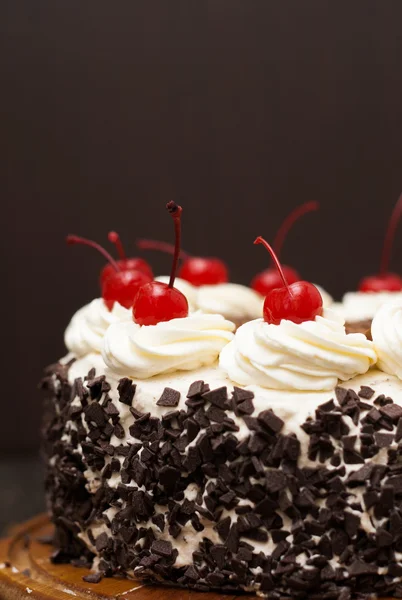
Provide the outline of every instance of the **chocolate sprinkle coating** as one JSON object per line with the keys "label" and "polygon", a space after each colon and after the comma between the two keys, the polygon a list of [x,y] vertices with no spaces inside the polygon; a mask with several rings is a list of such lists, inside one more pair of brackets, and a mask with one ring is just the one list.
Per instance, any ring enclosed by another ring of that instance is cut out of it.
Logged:
{"label": "chocolate sprinkle coating", "polygon": [[[272,598],[347,600],[352,597],[367,598],[374,591],[380,596],[402,596],[402,566],[395,558],[402,548],[402,409],[389,398],[377,396],[371,388],[362,387],[359,392],[337,387],[334,399],[327,400],[302,426],[308,440],[308,456],[315,464],[308,463],[296,434],[284,434],[284,421],[271,409],[256,413],[253,394],[236,386],[230,398],[225,387],[212,390],[201,380],[190,385],[184,407],[179,409],[180,393],[170,388],[164,389],[157,405],[168,408],[160,419],[135,407],[135,386],[127,377],[118,383],[119,400],[130,407],[128,426],[120,422],[120,412],[110,397],[110,386],[104,376],[97,377],[94,370],[71,386],[67,379],[69,365],[56,365],[49,367],[42,385],[47,395],[43,433],[45,454],[48,458],[46,488],[55,528],[55,551],[52,562],[91,566],[96,551],[99,570],[86,576],[85,581],[96,584],[103,577],[127,575],[200,591],[216,590],[233,594],[251,586]],[[183,528],[197,539],[196,549],[187,565],[177,566],[176,540],[181,540]],[[221,543],[212,543],[206,527],[213,526]],[[111,475],[118,474],[118,486],[109,487]],[[249,434],[238,439],[239,422]],[[266,541],[272,544],[270,553],[259,550]],[[373,524],[375,533],[365,530],[366,519]],[[185,493],[190,484],[195,491],[190,500]],[[126,426],[135,440],[126,442]],[[377,464],[379,452],[388,463]],[[78,535],[86,533],[87,546]]]}

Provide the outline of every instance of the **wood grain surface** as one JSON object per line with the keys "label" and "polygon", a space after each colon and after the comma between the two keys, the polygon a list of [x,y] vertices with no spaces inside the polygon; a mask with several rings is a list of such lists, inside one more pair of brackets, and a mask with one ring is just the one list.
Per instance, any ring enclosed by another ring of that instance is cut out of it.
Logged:
{"label": "wood grain surface", "polygon": [[[68,565],[55,565],[50,562],[52,547],[39,541],[39,538],[52,532],[52,528],[46,515],[41,515],[15,528],[11,533],[10,537],[0,541],[0,600],[70,600],[74,597],[78,600],[133,600],[197,600],[217,600],[223,596],[216,593],[199,593],[180,589],[145,585],[141,582],[136,582],[125,579],[105,578],[97,585],[84,582],[82,577],[90,572],[86,569],[79,568]],[[234,596],[225,594],[224,599],[231,600]]]}

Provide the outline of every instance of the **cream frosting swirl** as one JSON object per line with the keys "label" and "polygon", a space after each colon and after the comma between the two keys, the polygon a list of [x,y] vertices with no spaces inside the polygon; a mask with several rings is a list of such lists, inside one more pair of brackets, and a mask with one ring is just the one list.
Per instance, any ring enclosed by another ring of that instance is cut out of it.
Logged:
{"label": "cream frosting swirl", "polygon": [[341,310],[344,317],[347,322],[355,322],[365,320],[372,319],[381,306],[387,303],[398,304],[402,304],[402,292],[388,292],[347,292],[343,297]]}
{"label": "cream frosting swirl", "polygon": [[359,374],[365,373],[376,361],[376,355],[373,344],[362,334],[346,334],[343,318],[327,308],[323,316],[319,316],[313,321],[307,321],[299,325],[285,319],[278,325],[269,324],[260,319],[249,322],[239,328],[233,341],[222,350],[220,357],[220,365],[232,380],[241,385],[259,385],[264,388],[309,391],[332,390],[340,380],[345,381]]}
{"label": "cream frosting swirl", "polygon": [[238,322],[243,322],[258,318],[262,315],[263,305],[263,298],[252,289],[243,285],[231,283],[201,286],[198,290],[196,302],[198,309],[206,313],[221,314],[226,318]]}
{"label": "cream frosting swirl", "polygon": [[371,330],[374,344],[378,357],[378,368],[389,374],[395,375],[402,380],[402,301],[398,304],[385,304],[378,310],[373,320]]}
{"label": "cream frosting swirl", "polygon": [[224,319],[222,315],[207,315],[197,312],[185,318],[175,319],[152,326],[140,326],[131,321],[112,324],[107,331],[104,339],[103,356],[106,365],[113,371],[135,379],[145,379],[165,373],[182,370],[193,370],[205,365],[210,365],[216,361],[222,348],[234,338],[233,331],[235,327],[233,323]]}
{"label": "cream frosting swirl", "polygon": [[[190,283],[183,279],[176,277],[175,279],[174,286],[186,296],[189,306],[189,310],[193,311],[197,309],[197,291],[195,287]],[[155,282],[156,281],[169,284],[170,276],[159,276],[155,278]]]}
{"label": "cream frosting swirl", "polygon": [[64,338],[65,344],[69,351],[80,357],[92,352],[102,352],[103,340],[106,331],[111,324],[117,322],[131,319],[131,311],[123,307],[115,301],[112,311],[107,308],[102,298],[94,299],[94,300],[77,311],[72,318],[65,332]]}

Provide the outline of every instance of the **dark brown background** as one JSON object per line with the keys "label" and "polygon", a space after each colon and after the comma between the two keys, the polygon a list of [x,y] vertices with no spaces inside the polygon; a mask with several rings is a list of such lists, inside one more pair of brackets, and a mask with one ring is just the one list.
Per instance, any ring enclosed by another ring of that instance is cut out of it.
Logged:
{"label": "dark brown background", "polygon": [[[376,269],[384,227],[392,206],[402,188],[401,154],[402,148],[402,3],[398,0],[376,1],[164,0],[91,1],[51,0],[4,0],[0,3],[1,51],[1,145],[5,149],[0,168],[4,173],[2,224],[2,370],[0,444],[3,449],[36,447],[41,402],[34,389],[43,365],[63,354],[62,333],[73,311],[97,294],[97,275],[101,262],[90,250],[64,247],[63,238],[70,231],[103,240],[109,228],[118,228],[132,249],[136,235],[172,239],[171,224],[162,207],[168,199],[180,200],[184,207],[184,246],[194,253],[220,254],[230,263],[233,280],[246,282],[268,262],[263,250],[251,246],[257,233],[272,237],[283,216],[296,204],[313,198],[322,201],[322,211],[306,218],[289,239],[283,257],[338,296],[347,288],[354,288],[360,275]],[[155,271],[167,272],[169,260],[155,256]],[[394,268],[401,264],[402,242],[395,247]]]}

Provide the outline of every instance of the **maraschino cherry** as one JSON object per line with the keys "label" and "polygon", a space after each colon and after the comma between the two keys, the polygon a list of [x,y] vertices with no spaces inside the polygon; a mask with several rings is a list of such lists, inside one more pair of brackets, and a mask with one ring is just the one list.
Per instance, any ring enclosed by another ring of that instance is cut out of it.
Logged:
{"label": "maraschino cherry", "polygon": [[[279,257],[285,240],[290,230],[296,221],[305,214],[316,210],[320,207],[318,202],[307,202],[296,208],[286,217],[278,231],[274,241],[273,247],[277,256]],[[251,287],[262,296],[266,296],[271,290],[282,286],[282,280],[276,268],[270,267],[255,276],[251,283]],[[282,270],[289,285],[300,280],[300,276],[296,270],[289,266],[283,265]]]}
{"label": "maraschino cherry", "polygon": [[[212,257],[200,257],[192,256],[182,250],[179,257],[183,259],[183,263],[177,275],[194,286],[199,287],[205,285],[214,285],[228,282],[229,278],[228,273],[228,268],[222,260]],[[152,240],[138,240],[137,245],[140,249],[157,250],[172,254],[174,253],[174,246],[168,243]]]}
{"label": "maraschino cherry", "polygon": [[133,304],[133,320],[140,325],[155,325],[161,322],[168,321],[177,318],[184,318],[188,316],[189,309],[187,299],[174,285],[180,253],[181,233],[181,218],[182,208],[173,202],[169,202],[166,207],[173,219],[175,228],[175,240],[174,253],[169,284],[154,281],[144,285],[139,289]]}
{"label": "maraschino cherry", "polygon": [[391,215],[385,237],[382,253],[379,274],[365,277],[360,282],[359,287],[359,291],[364,292],[381,292],[385,291],[392,292],[402,291],[402,278],[397,274],[388,271],[391,255],[392,248],[397,226],[402,214],[402,193],[397,202]]}
{"label": "maraschino cherry", "polygon": [[[141,271],[153,279],[153,273],[150,265],[143,259],[138,257],[134,258],[127,258],[121,239],[118,233],[112,230],[108,235],[108,240],[115,245],[119,255],[119,260],[116,261],[121,271],[132,270]],[[108,277],[116,271],[112,264],[108,263],[103,269],[100,277],[101,285],[102,287]]]}
{"label": "maraschino cherry", "polygon": [[104,256],[108,261],[113,271],[105,280],[102,286],[102,297],[108,309],[112,310],[115,302],[117,302],[126,308],[131,308],[134,299],[140,287],[146,283],[152,281],[152,278],[147,274],[137,270],[121,270],[118,262],[101,246],[95,242],[75,235],[69,235],[66,242],[70,245],[80,244],[94,248]]}
{"label": "maraschino cherry", "polygon": [[263,310],[264,321],[271,324],[279,325],[283,319],[288,320],[298,324],[308,321],[313,321],[318,315],[322,315],[323,309],[323,304],[321,295],[318,289],[311,283],[304,281],[298,281],[289,285],[279,261],[272,247],[261,237],[257,237],[253,244],[263,244],[270,253],[273,261],[278,271],[281,281],[281,287],[277,287],[269,291],[265,298]]}

